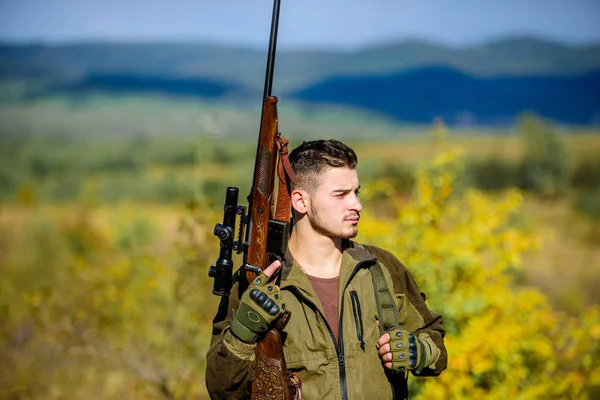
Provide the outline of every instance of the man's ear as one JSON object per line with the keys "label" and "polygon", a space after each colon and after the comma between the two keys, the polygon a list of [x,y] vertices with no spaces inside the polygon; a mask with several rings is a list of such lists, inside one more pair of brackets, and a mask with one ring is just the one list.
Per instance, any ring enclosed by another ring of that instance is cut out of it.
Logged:
{"label": "man's ear", "polygon": [[308,195],[306,191],[300,190],[293,190],[290,197],[291,199],[291,205],[293,209],[297,212],[301,214],[306,214],[308,207]]}

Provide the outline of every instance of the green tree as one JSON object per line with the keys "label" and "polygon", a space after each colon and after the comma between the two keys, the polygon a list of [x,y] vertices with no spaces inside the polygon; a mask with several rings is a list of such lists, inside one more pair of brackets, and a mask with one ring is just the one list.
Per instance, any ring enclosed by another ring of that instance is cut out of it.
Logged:
{"label": "green tree", "polygon": [[523,187],[541,195],[552,197],[557,195],[564,191],[567,185],[567,153],[563,141],[552,125],[533,114],[524,114],[518,120],[518,132],[523,141],[524,152],[523,167]]}

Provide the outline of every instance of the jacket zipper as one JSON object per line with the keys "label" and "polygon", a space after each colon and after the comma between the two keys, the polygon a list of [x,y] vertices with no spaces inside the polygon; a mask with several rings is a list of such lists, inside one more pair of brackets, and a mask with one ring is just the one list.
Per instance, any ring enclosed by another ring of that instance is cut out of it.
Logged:
{"label": "jacket zipper", "polygon": [[[338,357],[338,363],[340,379],[341,395],[342,400],[348,400],[348,394],[345,367],[345,361],[343,341],[343,329],[342,324],[344,307],[343,296],[342,297],[342,303],[340,311],[338,326],[339,332],[339,343],[336,343],[335,336],[324,315],[313,302],[306,297],[294,286],[289,286],[287,290],[293,291],[296,295],[304,300],[309,306],[320,314],[328,330]],[[358,270],[362,268],[364,261],[358,263],[355,267],[345,285],[342,292],[343,294],[345,292],[349,284]]]}
{"label": "jacket zipper", "polygon": [[[340,337],[340,346],[339,348],[332,330],[323,313],[319,309],[314,302],[310,300],[300,292],[297,288],[293,286],[285,289],[294,292],[296,296],[300,298],[314,310],[320,314],[327,328],[335,348],[338,361],[339,371],[340,375],[340,379],[342,383],[342,387],[346,386],[345,385],[345,374],[344,370],[343,349],[341,345],[341,334]],[[344,396],[344,390],[342,390],[342,398],[346,400],[348,396]],[[340,352],[340,348],[342,349]]]}
{"label": "jacket zipper", "polygon": [[339,323],[339,353],[338,353],[340,373],[341,389],[342,400],[348,400],[348,394],[346,378],[345,366],[345,362],[343,340],[343,332],[342,325],[344,309],[343,295],[354,276],[361,267],[362,262],[359,262],[355,267],[345,285],[342,291],[342,302],[340,310]]}
{"label": "jacket zipper", "polygon": [[365,347],[363,327],[362,313],[359,299],[356,291],[351,291],[350,294],[352,302],[354,318],[358,341],[360,342],[361,349],[364,351]]}

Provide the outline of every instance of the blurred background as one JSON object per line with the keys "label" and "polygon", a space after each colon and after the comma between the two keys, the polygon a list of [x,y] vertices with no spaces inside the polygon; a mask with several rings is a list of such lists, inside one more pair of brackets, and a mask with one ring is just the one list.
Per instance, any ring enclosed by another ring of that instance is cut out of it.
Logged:
{"label": "blurred background", "polygon": [[[412,1],[282,0],[273,94],[279,97],[279,127],[293,146],[312,138],[335,138],[351,144],[358,153],[364,207],[358,240],[391,249],[409,268],[428,297],[428,305],[445,316],[450,365],[439,379],[409,379],[414,398],[485,399],[599,399],[600,393],[600,154],[600,0]],[[207,398],[203,372],[217,300],[206,272],[218,256],[218,241],[212,234],[214,224],[221,221],[225,187],[238,186],[244,199],[249,190],[258,130],[272,7],[271,0],[52,0],[0,0],[0,399],[192,399]]]}

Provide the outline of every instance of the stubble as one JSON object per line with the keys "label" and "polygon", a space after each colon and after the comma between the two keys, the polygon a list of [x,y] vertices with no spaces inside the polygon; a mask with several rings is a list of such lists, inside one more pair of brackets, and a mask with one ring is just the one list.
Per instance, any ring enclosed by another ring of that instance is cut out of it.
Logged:
{"label": "stubble", "polygon": [[319,212],[317,208],[311,205],[310,210],[307,214],[308,219],[311,226],[313,230],[325,236],[334,238],[349,239],[356,237],[358,233],[358,228],[356,224],[355,226],[344,230],[343,226],[345,219],[350,218],[357,215],[356,213],[346,216],[344,218],[340,223],[339,229],[335,230],[329,227],[324,224]]}

